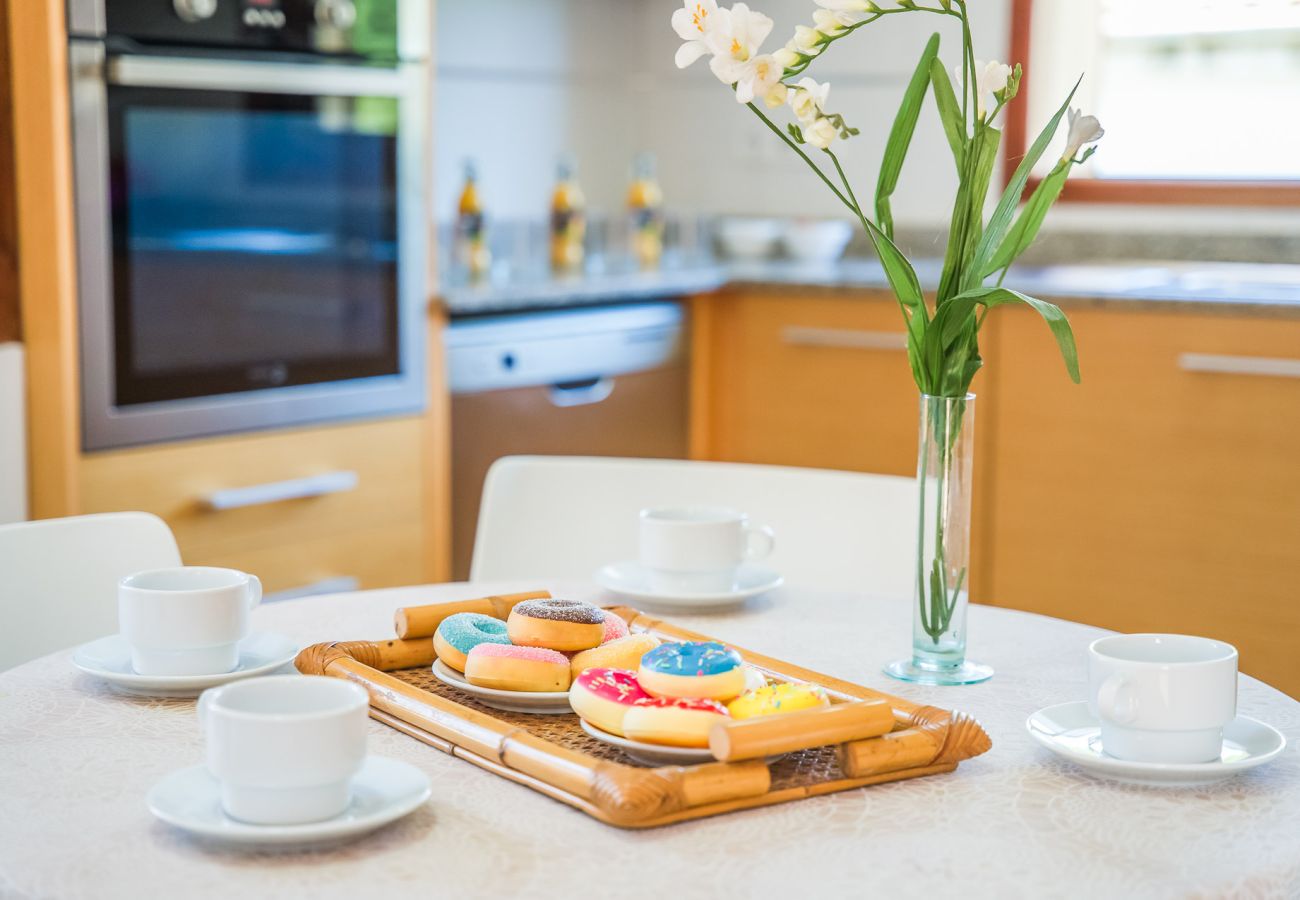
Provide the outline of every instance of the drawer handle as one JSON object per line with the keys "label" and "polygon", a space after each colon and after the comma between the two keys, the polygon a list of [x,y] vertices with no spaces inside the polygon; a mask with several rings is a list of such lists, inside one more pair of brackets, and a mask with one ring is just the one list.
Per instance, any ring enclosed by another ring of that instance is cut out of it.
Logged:
{"label": "drawer handle", "polygon": [[1258,357],[1192,353],[1182,353],[1178,359],[1179,366],[1183,371],[1288,378],[1300,378],[1300,360],[1296,359]]}
{"label": "drawer handle", "polygon": [[319,595],[354,591],[358,589],[360,581],[355,577],[345,576],[327,578],[313,583],[268,594],[263,597],[263,603],[270,603]]}
{"label": "drawer handle", "polygon": [[203,500],[211,510],[227,510],[284,501],[317,497],[350,491],[357,487],[359,477],[355,471],[342,470],[301,478],[214,491]]}
{"label": "drawer handle", "polygon": [[612,394],[616,381],[610,377],[598,377],[579,381],[555,384],[548,387],[548,397],[553,406],[564,408],[592,405],[602,402]]}
{"label": "drawer handle", "polygon": [[830,347],[873,350],[905,350],[907,346],[907,333],[899,332],[873,331],[802,326],[786,326],[782,332],[782,340],[787,344],[801,346]]}

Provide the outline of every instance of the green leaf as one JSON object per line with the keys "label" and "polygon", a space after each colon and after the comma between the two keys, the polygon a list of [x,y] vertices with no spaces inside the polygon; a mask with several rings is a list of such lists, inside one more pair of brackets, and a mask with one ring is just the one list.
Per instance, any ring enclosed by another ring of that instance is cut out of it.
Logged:
{"label": "green leaf", "polygon": [[990,307],[1012,303],[1022,303],[1034,309],[1047,323],[1055,338],[1072,381],[1079,384],[1080,378],[1077,350],[1072,331],[1065,313],[1053,304],[1003,287],[979,287],[953,297],[937,311],[927,330],[927,339],[947,349],[963,338],[963,330],[968,319],[973,317],[976,306]]}
{"label": "green leaf", "polygon": [[934,33],[929,40],[908,85],[888,138],[879,172],[875,203],[877,223],[886,235],[892,237],[893,233],[892,213],[889,199],[896,187],[899,175],[911,141],[930,78],[929,74],[931,62],[936,58],[940,40],[939,33]]}
{"label": "green leaf", "polygon": [[923,392],[928,393],[930,385],[921,366],[920,354],[929,322],[929,317],[919,280],[914,269],[899,248],[871,220],[863,218],[887,278],[904,314],[908,330],[908,357],[917,386]]}
{"label": "green leaf", "polygon": [[1031,172],[1053,137],[1057,128],[1082,80],[1081,75],[1064,102],[1038,136],[1018,165],[989,221],[969,271],[982,273],[987,269],[996,249],[1002,241],[1026,185]]}
{"label": "green leaf", "polygon": [[981,125],[977,127],[965,157],[966,169],[959,180],[959,188],[953,211],[953,215],[938,296],[939,305],[946,303],[949,297],[977,284],[979,280],[970,265],[982,233],[983,208],[996,158],[1001,136],[1000,130]]}
{"label": "green leaf", "polygon": [[982,278],[1008,266],[1033,243],[1048,211],[1058,198],[1066,182],[1071,164],[1067,161],[1060,164],[1039,183],[988,264],[980,274]]}
{"label": "green leaf", "polygon": [[930,61],[930,78],[941,122],[959,172],[961,171],[967,137],[964,119],[949,77],[941,61],[936,58]]}

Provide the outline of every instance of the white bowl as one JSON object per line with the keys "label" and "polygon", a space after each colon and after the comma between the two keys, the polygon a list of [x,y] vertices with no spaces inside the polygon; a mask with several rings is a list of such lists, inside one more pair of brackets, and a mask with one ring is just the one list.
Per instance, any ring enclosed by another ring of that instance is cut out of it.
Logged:
{"label": "white bowl", "polygon": [[756,260],[766,258],[772,254],[784,230],[784,223],[776,219],[752,218],[729,218],[719,222],[717,228],[717,236],[725,255],[731,259]]}
{"label": "white bowl", "polygon": [[844,252],[853,235],[853,227],[849,222],[842,220],[796,220],[787,224],[783,237],[783,244],[788,255],[793,259],[803,262],[829,262],[837,260]]}

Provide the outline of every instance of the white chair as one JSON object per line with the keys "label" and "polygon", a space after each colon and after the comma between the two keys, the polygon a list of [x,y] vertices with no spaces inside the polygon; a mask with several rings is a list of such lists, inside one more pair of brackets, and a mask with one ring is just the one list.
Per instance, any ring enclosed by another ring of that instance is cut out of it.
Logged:
{"label": "white chair", "polygon": [[118,512],[0,525],[0,671],[51,652],[117,632],[116,584],[120,578],[138,571],[181,565],[181,556],[169,527],[155,515],[141,512]]}
{"label": "white chair", "polygon": [[788,585],[813,589],[844,590],[910,598],[913,589],[917,512],[916,482],[906,477],[774,466],[653,459],[517,456],[501,458],[492,466],[485,481],[471,568],[472,580],[512,580],[531,577],[588,579],[604,563],[637,558],[638,510],[654,506],[695,505],[725,506],[745,511],[753,523],[771,526],[777,535],[774,553],[762,563],[784,574]]}

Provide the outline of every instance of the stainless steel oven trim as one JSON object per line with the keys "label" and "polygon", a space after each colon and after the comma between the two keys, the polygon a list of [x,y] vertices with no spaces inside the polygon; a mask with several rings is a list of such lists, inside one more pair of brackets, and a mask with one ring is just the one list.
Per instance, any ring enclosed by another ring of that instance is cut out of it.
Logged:
{"label": "stainless steel oven trim", "polygon": [[[106,54],[101,42],[73,40],[69,52],[71,86],[80,324],[83,448],[89,450],[335,420],[420,411],[426,403],[425,352],[428,301],[426,288],[428,227],[425,221],[425,166],[428,120],[427,70],[423,64],[400,65],[398,162],[399,320],[399,374],[115,408],[112,291],[108,181]],[[285,63],[284,70],[321,67]]]}
{"label": "stainless steel oven trim", "polygon": [[185,89],[226,90],[261,93],[310,94],[363,94],[371,96],[400,97],[410,93],[414,66],[391,68],[317,64],[291,64],[245,60],[220,60],[131,54],[110,57],[107,62],[107,81],[115,85]]}

